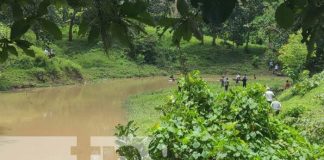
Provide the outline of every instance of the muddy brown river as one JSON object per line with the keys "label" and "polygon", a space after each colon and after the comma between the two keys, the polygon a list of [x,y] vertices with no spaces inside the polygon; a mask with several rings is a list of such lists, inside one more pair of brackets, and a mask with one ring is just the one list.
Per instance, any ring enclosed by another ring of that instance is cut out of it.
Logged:
{"label": "muddy brown river", "polygon": [[138,78],[128,79],[108,80],[93,84],[43,88],[35,89],[31,89],[7,93],[0,93],[0,125],[1,135],[6,136],[80,136],[84,135],[91,136],[106,136],[113,135],[115,126],[120,123],[124,124],[127,119],[123,104],[128,97],[132,95],[144,92],[158,90],[164,88],[171,87],[173,84],[167,81],[167,77],[156,77],[152,78]]}

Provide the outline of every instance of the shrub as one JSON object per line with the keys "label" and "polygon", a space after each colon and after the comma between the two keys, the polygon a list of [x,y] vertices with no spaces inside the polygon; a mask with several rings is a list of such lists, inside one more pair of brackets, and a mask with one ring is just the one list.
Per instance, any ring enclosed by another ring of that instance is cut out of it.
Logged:
{"label": "shrub", "polygon": [[30,69],[34,67],[34,63],[33,58],[32,58],[28,56],[20,56],[22,57],[16,60],[13,60],[13,63],[10,65],[16,68],[23,69]]}
{"label": "shrub", "polygon": [[145,37],[143,38],[137,39],[134,44],[134,49],[130,52],[134,52],[135,58],[140,54],[144,56],[144,62],[147,64],[156,64],[157,56],[158,58],[158,53],[156,49],[156,45],[157,41],[155,37]]}
{"label": "shrub", "polygon": [[5,77],[1,75],[1,72],[0,74],[0,90],[9,90],[11,88],[12,84],[9,79],[8,79]]}
{"label": "shrub", "polygon": [[306,58],[308,51],[306,45],[299,42],[302,40],[302,36],[299,34],[297,35],[290,35],[289,39],[287,44],[281,47],[279,51],[280,55],[278,58],[283,65],[283,71],[295,82],[299,80],[299,73],[305,68]]}
{"label": "shrub", "polygon": [[300,105],[299,106],[290,108],[289,110],[285,111],[282,115],[283,117],[287,117],[300,118],[304,112],[305,112],[306,108]]}
{"label": "shrub", "polygon": [[258,68],[260,64],[260,60],[259,56],[254,55],[252,59],[252,63],[253,67]]}
{"label": "shrub", "polygon": [[[251,86],[246,89],[240,88],[236,88],[226,93],[221,93],[215,98],[204,81],[200,77],[198,72],[193,72],[180,80],[178,89],[173,96],[170,97],[169,101],[163,108],[164,115],[161,119],[161,124],[153,129],[152,140],[150,144],[149,152],[153,159],[298,159],[316,159],[318,155],[313,152],[313,146],[308,143],[295,129],[287,126],[274,117],[268,117],[271,110],[263,95],[265,89],[260,85]],[[167,150],[167,157],[163,157],[162,151],[165,147]]]}
{"label": "shrub", "polygon": [[37,55],[35,58],[34,62],[34,66],[37,67],[41,67],[45,68],[47,65],[49,60],[48,57],[47,57],[44,55]]}
{"label": "shrub", "polygon": [[315,75],[311,78],[304,78],[304,80],[297,82],[292,89],[292,94],[295,95],[305,95],[306,93],[320,85],[324,80],[324,71],[320,73]]}
{"label": "shrub", "polygon": [[41,81],[42,82],[48,81],[47,80],[48,76],[47,75],[47,71],[43,68],[34,68],[31,70],[31,74],[35,76],[37,80]]}

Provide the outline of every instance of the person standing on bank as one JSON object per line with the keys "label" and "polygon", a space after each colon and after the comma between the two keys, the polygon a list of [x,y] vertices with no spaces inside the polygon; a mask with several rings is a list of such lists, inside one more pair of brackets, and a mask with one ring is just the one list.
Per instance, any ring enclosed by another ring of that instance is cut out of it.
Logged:
{"label": "person standing on bank", "polygon": [[224,82],[225,90],[226,91],[228,91],[229,85],[229,79],[227,77]]}
{"label": "person standing on bank", "polygon": [[220,78],[221,86],[222,87],[224,87],[225,77],[223,75],[221,79]]}
{"label": "person standing on bank", "polygon": [[241,79],[239,72],[236,76],[236,84],[238,84],[240,80],[240,77]]}
{"label": "person standing on bank", "polygon": [[242,81],[243,83],[243,87],[246,88],[247,84],[247,77],[246,73],[243,77]]}

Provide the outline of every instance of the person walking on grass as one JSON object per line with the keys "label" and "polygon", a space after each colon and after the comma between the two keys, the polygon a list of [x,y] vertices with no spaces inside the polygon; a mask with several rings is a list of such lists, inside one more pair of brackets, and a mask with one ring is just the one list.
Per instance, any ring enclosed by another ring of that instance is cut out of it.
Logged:
{"label": "person walking on grass", "polygon": [[273,67],[273,61],[271,61],[273,60],[269,61],[269,71],[271,71]]}
{"label": "person walking on grass", "polygon": [[223,75],[220,80],[221,86],[222,87],[224,87],[225,77]]}
{"label": "person walking on grass", "polygon": [[290,80],[287,80],[284,87],[286,88],[284,89],[289,89],[291,86],[290,82],[288,81]]}
{"label": "person walking on grass", "polygon": [[242,81],[243,83],[243,87],[246,88],[247,84],[247,77],[246,73],[243,77]]}
{"label": "person walking on grass", "polygon": [[273,74],[278,73],[279,69],[279,64],[276,64],[274,68]]}
{"label": "person walking on grass", "polygon": [[268,86],[267,89],[267,90],[264,95],[267,101],[267,102],[271,104],[273,100],[273,98],[276,96],[274,94]]}
{"label": "person walking on grass", "polygon": [[281,107],[281,103],[278,101],[274,99],[274,100],[271,104],[271,106],[274,111],[275,115],[278,115],[280,113]]}
{"label": "person walking on grass", "polygon": [[225,91],[228,91],[229,85],[229,79],[227,77],[224,82]]}

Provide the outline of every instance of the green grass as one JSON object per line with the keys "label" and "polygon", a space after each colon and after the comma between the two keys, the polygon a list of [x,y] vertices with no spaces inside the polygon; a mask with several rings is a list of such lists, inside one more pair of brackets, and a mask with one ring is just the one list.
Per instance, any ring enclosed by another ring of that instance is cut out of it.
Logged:
{"label": "green grass", "polygon": [[319,86],[313,89],[303,96],[298,95],[294,96],[293,97],[291,89],[284,92],[280,95],[279,99],[282,103],[283,107],[283,112],[290,109],[291,108],[301,106],[305,107],[307,111],[306,112],[305,117],[311,117],[315,119],[320,119],[324,117],[324,105],[323,100],[319,99],[318,96],[324,94],[324,83],[321,83]]}
{"label": "green grass", "polygon": [[[172,88],[151,92],[143,93],[129,97],[127,101],[125,102],[124,106],[127,112],[128,121],[134,120],[137,125],[138,125],[139,129],[139,135],[145,135],[149,132],[150,128],[159,123],[160,121],[159,119],[161,114],[158,110],[154,109],[163,105],[167,102],[169,96],[172,95],[176,88]],[[287,78],[286,77],[268,76],[258,76],[256,80],[248,80],[248,86],[253,84],[258,83],[268,86],[272,88],[276,88],[278,86],[282,86]],[[216,94],[224,91],[224,89],[220,87],[220,83],[218,82],[219,76],[206,75],[204,79],[208,81],[209,89]],[[234,81],[231,80],[230,87],[237,87]],[[234,77],[233,75],[229,77]]]}

